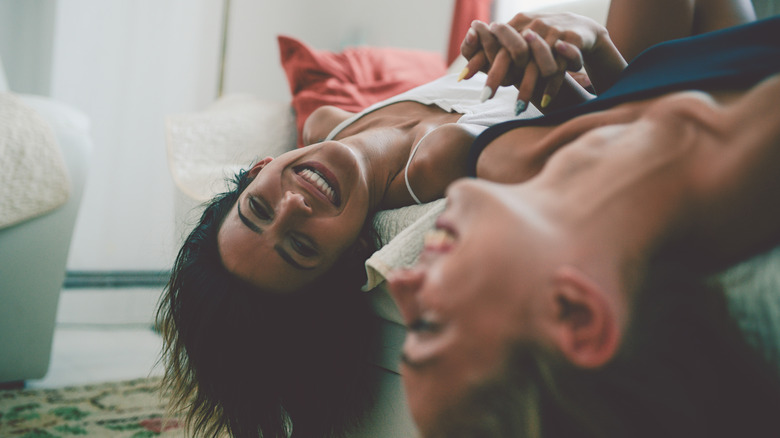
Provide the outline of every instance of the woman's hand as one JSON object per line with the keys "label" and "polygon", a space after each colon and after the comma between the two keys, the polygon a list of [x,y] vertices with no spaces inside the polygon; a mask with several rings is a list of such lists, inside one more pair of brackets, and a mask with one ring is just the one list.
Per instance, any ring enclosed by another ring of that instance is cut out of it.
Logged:
{"label": "woman's hand", "polygon": [[[566,71],[577,71],[600,51],[602,46],[615,47],[609,39],[605,28],[593,20],[570,13],[556,14],[526,14],[520,13],[507,23],[493,23],[489,25],[475,20],[461,47],[461,52],[468,61],[464,77],[469,78],[478,71],[486,72],[488,76],[484,98],[492,96],[499,85],[515,85],[518,89],[518,100],[527,103],[544,84],[544,96],[541,103],[542,108],[557,94],[564,80]],[[621,56],[619,66],[620,72],[625,65]]]}

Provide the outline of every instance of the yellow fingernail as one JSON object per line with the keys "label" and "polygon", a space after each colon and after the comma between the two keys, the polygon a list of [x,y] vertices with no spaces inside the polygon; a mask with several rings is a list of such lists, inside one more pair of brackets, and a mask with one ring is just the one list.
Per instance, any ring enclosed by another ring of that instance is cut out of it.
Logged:
{"label": "yellow fingernail", "polygon": [[551,100],[551,96],[547,94],[544,94],[541,101],[541,106],[542,108],[546,108],[549,104]]}
{"label": "yellow fingernail", "polygon": [[469,72],[469,68],[468,67],[464,67],[462,71],[460,73],[457,79],[458,82],[462,81],[466,76]]}

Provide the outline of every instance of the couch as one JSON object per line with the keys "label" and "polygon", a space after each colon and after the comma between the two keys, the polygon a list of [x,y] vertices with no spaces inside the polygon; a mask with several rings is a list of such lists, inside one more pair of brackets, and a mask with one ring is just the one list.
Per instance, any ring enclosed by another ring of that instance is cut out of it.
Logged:
{"label": "couch", "polygon": [[[33,211],[29,216],[20,217],[0,228],[0,384],[6,385],[44,377],[49,367],[58,301],[65,275],[67,258],[86,178],[92,146],[89,118],[80,111],[65,104],[43,96],[23,95],[10,92],[0,63],[0,95],[19,106],[30,118],[32,125],[39,122],[41,126],[17,126],[12,129],[5,125],[0,131],[0,153],[9,150],[7,142],[20,131],[37,129],[59,149],[67,178],[61,201],[49,204],[51,208]],[[18,205],[1,203],[6,213]],[[27,187],[34,185],[35,181],[24,179],[23,184]],[[10,169],[2,169],[6,176]]]}

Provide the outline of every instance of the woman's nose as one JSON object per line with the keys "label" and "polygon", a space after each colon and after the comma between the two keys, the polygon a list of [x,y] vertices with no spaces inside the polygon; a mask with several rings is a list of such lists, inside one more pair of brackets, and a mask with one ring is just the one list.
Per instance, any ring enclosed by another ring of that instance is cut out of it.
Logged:
{"label": "woman's nose", "polygon": [[312,211],[311,207],[306,202],[302,194],[291,191],[286,191],[282,199],[281,204],[280,213],[283,217],[297,215],[302,215],[307,216],[311,215]]}
{"label": "woman's nose", "polygon": [[420,269],[412,268],[397,270],[392,272],[387,279],[390,293],[398,308],[405,322],[408,324],[416,318],[417,307],[416,304],[416,295],[422,285],[424,278],[424,272]]}

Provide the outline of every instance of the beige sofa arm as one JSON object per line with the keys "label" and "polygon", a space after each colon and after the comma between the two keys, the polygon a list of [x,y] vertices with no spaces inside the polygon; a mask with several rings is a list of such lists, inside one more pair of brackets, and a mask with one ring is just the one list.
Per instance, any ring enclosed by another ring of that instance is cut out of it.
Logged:
{"label": "beige sofa arm", "polygon": [[59,145],[70,176],[70,195],[65,204],[53,211],[0,230],[0,382],[15,382],[45,377],[49,366],[58,302],[66,270],[66,264],[77,216],[81,202],[93,146],[90,119],[80,111],[61,102],[39,96],[24,95],[20,98],[41,116],[51,127]]}

